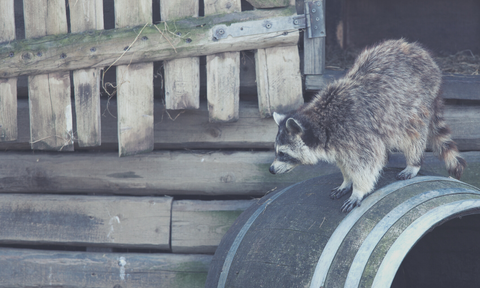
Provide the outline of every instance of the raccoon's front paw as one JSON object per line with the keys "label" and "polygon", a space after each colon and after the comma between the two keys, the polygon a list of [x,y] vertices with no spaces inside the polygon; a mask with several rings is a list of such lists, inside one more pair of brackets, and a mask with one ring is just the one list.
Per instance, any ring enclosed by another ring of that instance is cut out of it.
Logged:
{"label": "raccoon's front paw", "polygon": [[330,197],[332,199],[338,199],[342,197],[348,193],[352,191],[352,187],[351,186],[346,188],[341,188],[341,186],[340,186],[331,190]]}
{"label": "raccoon's front paw", "polygon": [[341,211],[345,213],[349,213],[353,208],[358,207],[361,205],[362,199],[357,198],[357,197],[352,196],[346,201],[345,201],[341,208]]}

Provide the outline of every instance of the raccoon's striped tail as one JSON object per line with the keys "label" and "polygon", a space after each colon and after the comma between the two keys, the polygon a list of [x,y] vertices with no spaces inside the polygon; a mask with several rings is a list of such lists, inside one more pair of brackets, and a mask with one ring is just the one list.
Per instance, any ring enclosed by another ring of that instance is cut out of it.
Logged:
{"label": "raccoon's striped tail", "polygon": [[467,164],[465,160],[461,157],[456,144],[451,138],[451,132],[443,117],[443,101],[439,95],[435,100],[435,107],[434,114],[430,123],[429,132],[429,141],[432,145],[432,149],[435,155],[442,160],[444,160],[449,174],[459,180]]}

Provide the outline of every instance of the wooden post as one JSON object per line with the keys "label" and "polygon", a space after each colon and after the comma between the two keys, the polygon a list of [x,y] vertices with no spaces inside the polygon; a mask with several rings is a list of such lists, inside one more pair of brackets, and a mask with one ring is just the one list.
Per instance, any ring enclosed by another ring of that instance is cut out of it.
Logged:
{"label": "wooden post", "polygon": [[[240,79],[240,52],[227,52],[216,54],[206,56],[207,68],[207,93],[209,116],[209,122],[231,122],[239,120],[239,101]],[[233,1],[229,0],[217,1],[219,0],[205,0],[205,15],[236,12],[241,12],[241,1],[237,0]]]}
{"label": "wooden post", "polygon": [[[199,109],[199,57],[190,57],[188,58],[182,58],[168,61],[164,61],[165,89],[165,100],[167,109]],[[193,16],[198,16],[199,8],[198,0],[178,0],[174,1],[168,0],[160,0],[161,21],[173,20]],[[184,41],[188,41],[188,35],[180,35],[176,35],[183,38],[185,37]],[[169,27],[175,34],[174,27]]]}
{"label": "wooden post", "polygon": [[260,114],[262,118],[272,117],[273,112],[286,112],[298,108],[304,103],[302,89],[302,82],[300,70],[300,60],[297,46],[287,46],[285,47],[278,47],[262,49],[258,49],[255,54],[257,83],[258,99]]}
{"label": "wooden post", "polygon": [[[153,130],[153,63],[139,63],[137,64],[117,66],[118,127],[119,147],[119,156],[123,156],[152,151],[154,143]],[[144,25],[148,23],[152,23],[152,0],[133,1],[123,0],[115,0],[115,26],[118,28],[130,26]]]}
{"label": "wooden post", "polygon": [[[74,138],[72,124],[72,111],[70,95],[70,76],[68,71],[64,72],[57,72],[32,76],[28,76],[28,90],[29,96],[31,145],[32,149],[73,151],[73,146]],[[46,35],[63,34],[68,32],[66,14],[65,0],[24,0],[25,38],[30,38],[41,37]],[[39,51],[34,55],[30,54],[25,57],[42,57],[43,52]],[[64,53],[59,57],[68,61],[68,53]]]}
{"label": "wooden post", "polygon": [[[0,142],[7,141],[12,141],[17,139],[17,78],[10,78],[8,79],[0,79]],[[0,21],[3,21],[0,25],[0,43],[7,42],[15,39],[14,0],[0,0]]]}
{"label": "wooden post", "polygon": [[[100,92],[100,68],[91,68],[73,71],[74,92],[75,96],[76,126],[76,137],[80,147],[101,146],[101,131]],[[103,2],[94,0],[84,0],[80,1],[74,0],[69,0],[70,20],[72,33],[78,33],[90,30],[104,30],[103,13]]]}
{"label": "wooden post", "polygon": [[[319,84],[325,84],[325,80],[323,76],[325,69],[325,37],[308,38],[305,32],[304,37],[304,52],[303,71],[305,78],[305,90],[318,90]],[[325,11],[325,0],[323,0],[322,3],[323,7],[322,10]]]}

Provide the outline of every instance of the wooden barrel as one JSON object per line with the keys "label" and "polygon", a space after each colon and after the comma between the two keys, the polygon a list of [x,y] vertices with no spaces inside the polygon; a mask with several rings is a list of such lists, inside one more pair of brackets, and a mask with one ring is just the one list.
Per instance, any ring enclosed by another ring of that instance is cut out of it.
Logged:
{"label": "wooden barrel", "polygon": [[374,193],[365,198],[361,206],[354,209],[348,214],[341,213],[340,208],[346,197],[339,200],[329,199],[329,192],[343,181],[340,173],[311,179],[291,186],[275,193],[268,194],[244,212],[232,226],[219,245],[212,261],[207,279],[206,287],[379,287],[390,287],[403,260],[412,247],[428,232],[448,220],[466,215],[480,214],[480,192],[477,188],[451,178],[420,175],[407,181],[396,181],[395,176],[400,170],[385,170]]}

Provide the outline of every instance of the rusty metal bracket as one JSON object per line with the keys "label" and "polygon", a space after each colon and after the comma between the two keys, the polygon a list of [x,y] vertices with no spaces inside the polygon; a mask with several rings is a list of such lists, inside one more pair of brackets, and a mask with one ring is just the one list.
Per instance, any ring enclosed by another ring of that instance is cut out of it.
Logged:
{"label": "rusty metal bracket", "polygon": [[263,20],[249,21],[236,23],[232,23],[230,26],[224,25],[218,25],[213,27],[212,30],[213,37],[217,40],[223,39],[229,36],[233,37],[237,37],[260,34],[279,32],[286,32],[301,29],[306,27],[305,19],[304,15],[297,15],[293,16],[277,17]]}
{"label": "rusty metal bracket", "polygon": [[224,24],[215,26],[212,28],[212,32],[214,40],[219,40],[227,38],[228,36],[235,37],[278,32],[286,32],[301,29],[306,29],[306,34],[308,38],[325,37],[326,34],[323,1],[305,2],[305,14],[271,18],[270,19],[233,23],[228,26]]}

